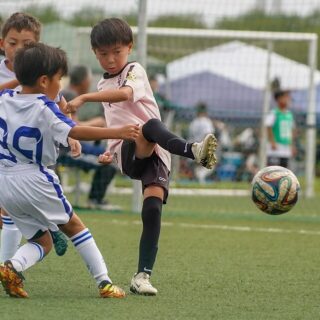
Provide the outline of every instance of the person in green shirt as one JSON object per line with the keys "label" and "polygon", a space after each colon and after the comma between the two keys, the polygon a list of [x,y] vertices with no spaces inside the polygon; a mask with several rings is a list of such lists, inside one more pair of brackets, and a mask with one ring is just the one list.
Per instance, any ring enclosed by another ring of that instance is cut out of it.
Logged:
{"label": "person in green shirt", "polygon": [[290,164],[290,159],[296,155],[296,149],[294,144],[295,130],[295,123],[293,113],[289,109],[291,101],[290,92],[287,90],[277,90],[274,94],[274,98],[277,104],[277,106],[266,116],[266,123],[268,135],[267,154],[267,165],[279,165],[288,168]]}

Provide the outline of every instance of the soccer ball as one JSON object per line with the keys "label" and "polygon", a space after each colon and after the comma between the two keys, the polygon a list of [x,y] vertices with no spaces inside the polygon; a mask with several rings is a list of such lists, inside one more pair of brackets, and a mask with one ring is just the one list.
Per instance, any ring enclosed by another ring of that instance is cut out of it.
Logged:
{"label": "soccer ball", "polygon": [[291,170],[278,166],[270,166],[262,169],[255,175],[252,181],[252,199],[258,208],[267,214],[276,215],[282,214],[290,210],[296,203],[298,199],[298,193],[300,189],[300,185],[298,180]]}

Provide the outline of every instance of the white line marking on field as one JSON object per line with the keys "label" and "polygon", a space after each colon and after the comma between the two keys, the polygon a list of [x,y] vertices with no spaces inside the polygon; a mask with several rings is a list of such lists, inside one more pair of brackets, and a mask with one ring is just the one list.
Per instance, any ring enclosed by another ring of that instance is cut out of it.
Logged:
{"label": "white line marking on field", "polygon": [[[183,228],[207,229],[213,229],[229,231],[248,232],[276,233],[283,234],[292,234],[311,235],[315,235],[320,236],[320,231],[307,230],[301,229],[292,229],[270,228],[251,227],[247,226],[232,226],[228,225],[208,224],[202,224],[182,223],[162,222],[162,226],[167,227],[172,227],[177,226]],[[141,225],[141,221],[137,220],[131,221],[126,221],[113,219],[110,223],[121,225],[128,225],[132,224],[137,225]]]}
{"label": "white line marking on field", "polygon": [[[170,188],[170,193],[171,195],[175,195],[186,196],[184,195],[193,196],[247,196],[251,193],[250,192],[249,190],[227,189],[203,189],[176,188]],[[112,188],[109,193],[116,194],[126,194],[124,195],[132,194],[132,188],[121,188],[115,187],[117,188]]]}

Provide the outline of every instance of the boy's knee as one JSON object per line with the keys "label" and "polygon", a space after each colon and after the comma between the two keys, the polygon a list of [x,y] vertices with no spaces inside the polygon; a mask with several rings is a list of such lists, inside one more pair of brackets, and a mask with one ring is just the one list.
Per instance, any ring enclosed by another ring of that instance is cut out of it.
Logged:
{"label": "boy's knee", "polygon": [[79,217],[74,213],[69,221],[69,222],[63,225],[59,225],[59,227],[69,238],[80,232],[86,228],[85,226]]}
{"label": "boy's knee", "polygon": [[152,223],[155,220],[159,219],[161,215],[162,209],[162,199],[152,196],[154,197],[149,197],[145,199],[143,205],[142,216],[144,223],[148,223],[148,222]]}
{"label": "boy's knee", "polygon": [[46,231],[41,237],[34,239],[34,238],[28,241],[28,242],[40,245],[43,249],[44,253],[44,255],[46,255],[51,251],[53,244],[52,238],[49,232],[50,231]]}
{"label": "boy's knee", "polygon": [[149,137],[155,132],[155,128],[159,128],[158,127],[163,125],[163,123],[158,119],[154,118],[149,120],[142,126],[142,133],[145,138],[150,142],[155,142]]}
{"label": "boy's knee", "polygon": [[151,118],[153,119],[150,119],[143,125],[148,127],[150,126],[152,127],[159,124],[163,124],[162,123],[159,119],[155,118]]}

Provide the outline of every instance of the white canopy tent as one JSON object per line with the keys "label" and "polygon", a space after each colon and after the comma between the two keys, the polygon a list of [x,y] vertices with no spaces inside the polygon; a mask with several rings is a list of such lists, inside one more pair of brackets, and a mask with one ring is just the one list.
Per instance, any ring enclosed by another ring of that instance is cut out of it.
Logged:
{"label": "white canopy tent", "polygon": [[[212,48],[183,57],[172,62],[167,65],[167,74],[170,97],[175,103],[186,106],[193,106],[200,101],[207,103],[209,109],[216,112],[236,114],[246,114],[252,112],[262,114],[263,97],[266,86],[267,71],[270,79],[279,78],[282,88],[292,90],[294,98],[294,107],[301,110],[306,108],[306,94],[310,81],[310,67],[272,52],[270,59],[270,71],[267,70],[268,50],[238,41],[232,41]],[[320,71],[315,71],[315,84],[320,84]],[[318,111],[320,103],[316,103]]]}

